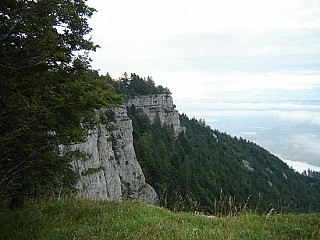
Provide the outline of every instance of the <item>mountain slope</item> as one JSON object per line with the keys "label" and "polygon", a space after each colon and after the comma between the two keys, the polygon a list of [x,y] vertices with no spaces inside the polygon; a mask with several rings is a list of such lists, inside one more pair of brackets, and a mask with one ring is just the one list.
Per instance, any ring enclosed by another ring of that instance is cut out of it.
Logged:
{"label": "mountain slope", "polygon": [[[226,198],[233,201],[239,206],[248,206],[261,212],[273,210],[280,211],[320,211],[320,185],[318,180],[307,177],[297,173],[278,158],[256,144],[241,138],[232,137],[227,134],[212,129],[206,125],[204,120],[189,119],[186,115],[182,114],[179,121],[183,130],[179,135],[173,132],[174,127],[170,122],[166,124],[160,116],[164,110],[168,115],[172,114],[165,105],[161,111],[161,104],[158,100],[156,107],[152,106],[151,111],[159,111],[152,115],[160,117],[151,119],[148,110],[138,104],[138,100],[136,104],[129,104],[128,115],[132,120],[135,152],[148,182],[156,191],[163,206],[176,210],[187,210],[200,209],[207,212],[216,212],[216,202]],[[147,99],[154,104],[151,97],[146,97],[150,88],[150,94],[166,94],[169,98],[170,90],[156,87],[152,79],[143,79],[132,73],[131,77],[112,82],[117,90],[126,94],[129,99],[133,97]],[[228,211],[227,206],[224,211]]]}
{"label": "mountain slope", "polygon": [[268,211],[273,208],[278,211],[299,211],[320,210],[319,200],[320,195],[315,186],[318,180],[305,177],[291,169],[277,157],[255,144],[246,140],[236,138],[212,129],[196,119],[190,119],[185,115],[180,115],[181,124],[186,127],[186,132],[181,134],[175,139],[170,128],[159,124],[150,125],[141,112],[130,110],[129,115],[133,120],[135,149],[140,163],[148,181],[155,189],[159,196],[162,196],[162,204],[172,209],[189,210],[196,207],[209,212],[215,211],[215,200],[230,197],[239,205],[248,205],[252,208],[261,211]]}

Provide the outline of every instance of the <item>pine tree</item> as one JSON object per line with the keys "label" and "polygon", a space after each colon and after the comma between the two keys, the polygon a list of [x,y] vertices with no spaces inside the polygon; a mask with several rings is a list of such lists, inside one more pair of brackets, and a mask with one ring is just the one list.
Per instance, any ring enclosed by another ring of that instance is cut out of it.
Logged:
{"label": "pine tree", "polygon": [[84,140],[87,131],[98,121],[94,110],[106,105],[113,106],[119,102],[120,98],[96,71],[90,70],[90,61],[87,52],[96,50],[97,46],[85,36],[91,31],[87,21],[95,10],[87,6],[85,0],[64,1],[40,0],[36,1],[24,0],[9,0],[1,2],[0,11],[0,158],[0,199],[12,199],[43,194],[72,185],[75,179],[69,164],[72,155],[61,156],[57,150],[58,145],[62,144],[67,145]]}

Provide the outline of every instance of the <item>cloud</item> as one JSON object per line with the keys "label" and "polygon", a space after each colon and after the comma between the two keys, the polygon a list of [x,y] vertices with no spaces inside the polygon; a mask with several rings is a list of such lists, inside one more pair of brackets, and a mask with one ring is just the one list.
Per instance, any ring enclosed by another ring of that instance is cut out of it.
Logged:
{"label": "cloud", "polygon": [[[309,105],[288,103],[276,102],[277,103],[267,102],[256,103],[252,102],[244,102],[240,103],[234,102],[216,102],[213,101],[209,102],[190,102],[186,105],[189,107],[195,109],[199,111],[257,111],[267,111],[275,115],[281,120],[299,121],[302,122],[306,121],[316,123],[320,123],[320,115],[319,113],[320,109],[320,105]],[[176,102],[180,104],[180,101]],[[304,110],[302,111],[298,110]]]}
{"label": "cloud", "polygon": [[279,119],[282,121],[289,121],[297,123],[313,124],[318,125],[320,126],[320,115],[319,111],[315,112],[310,112],[302,111],[304,112],[297,111],[291,112],[293,111],[286,111],[284,112],[280,112],[277,114]]}
{"label": "cloud", "polygon": [[254,132],[241,132],[241,134],[246,135],[256,135],[258,133]]}
{"label": "cloud", "polygon": [[309,54],[319,53],[320,50],[313,48],[319,46],[318,37],[319,39],[320,32],[316,30],[285,30],[287,31],[271,30],[273,31],[259,33],[251,32],[237,32],[223,33],[215,32],[194,34],[196,33],[176,34],[163,43],[162,48],[172,48],[171,51],[177,55],[182,57],[187,56],[197,57],[204,56],[249,56],[254,57],[264,55],[265,57],[272,56],[277,56],[280,52],[284,55]]}
{"label": "cloud", "polygon": [[297,171],[301,173],[304,171],[309,169],[315,171],[320,171],[320,166],[316,166],[311,164],[309,164],[305,162],[295,161],[287,160],[283,160],[287,165],[291,167]]}
{"label": "cloud", "polygon": [[[147,71],[140,74],[152,76],[157,83],[168,87],[173,93],[175,100],[180,101],[186,101],[190,102],[196,100],[198,103],[200,99],[205,99],[217,97],[224,101],[233,96],[243,98],[250,98],[253,100],[262,96],[264,97],[270,97],[269,93],[273,98],[270,100],[278,99],[288,91],[295,91],[296,95],[294,97],[300,96],[297,91],[310,90],[320,87],[320,72],[283,72],[261,73],[254,74],[240,73],[221,74],[198,72],[190,72],[186,73],[182,72],[162,72]],[[278,91],[278,95],[272,96],[272,92]]]}
{"label": "cloud", "polygon": [[250,33],[238,33],[220,34],[216,33],[204,34],[177,34],[170,37],[165,40],[157,39],[152,40],[141,38],[144,34],[138,36],[133,39],[124,35],[123,40],[112,41],[112,36],[106,36],[105,38],[110,40],[106,43],[102,42],[98,42],[102,48],[97,52],[92,54],[93,59],[95,59],[94,64],[104,71],[108,68],[109,72],[120,71],[124,72],[131,68],[137,71],[169,71],[190,72],[194,71],[209,72],[248,72],[252,73],[259,72],[274,72],[286,70],[289,71],[317,70],[320,65],[319,54],[320,56],[320,43],[318,40],[320,36],[320,32],[292,32]]}
{"label": "cloud", "polygon": [[200,0],[173,1],[139,0],[135,1],[123,0],[97,1],[90,0],[89,4],[95,7],[98,11],[89,22],[93,29],[93,38],[102,48],[92,55],[94,67],[100,69],[104,73],[108,72],[141,71],[218,71],[222,72],[239,71],[254,72],[258,71],[303,70],[317,69],[320,65],[319,56],[320,43],[319,41],[320,21],[319,17],[320,7],[316,1],[290,0],[284,0],[280,2],[275,0],[263,1],[245,0],[241,1],[225,0],[216,1]]}
{"label": "cloud", "polygon": [[297,131],[292,129],[291,132],[286,133],[286,139],[283,139],[283,143],[277,143],[282,146],[280,150],[279,148],[276,153],[282,159],[287,159],[293,161],[298,161],[303,162],[320,167],[320,155],[319,151],[320,147],[320,137],[319,132],[314,132],[314,133],[306,131],[302,132]]}
{"label": "cloud", "polygon": [[320,145],[320,136],[318,131],[318,134],[306,133],[293,135],[291,141],[296,144],[296,146],[304,149],[308,152],[313,153],[317,153],[317,155],[320,159],[320,151],[319,153]]}
{"label": "cloud", "polygon": [[160,1],[154,0],[138,0],[136,1],[124,0],[95,1],[91,0],[88,3],[99,10],[95,17],[94,23],[102,25],[109,32],[115,34],[136,33],[137,35],[148,32],[152,35],[160,36],[164,34],[170,34],[191,32],[234,31],[266,31],[269,29],[295,29],[303,27],[308,23],[318,22],[317,14],[319,9],[319,4],[314,1],[310,1],[306,4],[304,0],[269,0],[264,2],[252,0],[235,1],[233,0],[218,0],[214,1],[202,0],[187,0],[183,1],[179,0],[164,0]]}

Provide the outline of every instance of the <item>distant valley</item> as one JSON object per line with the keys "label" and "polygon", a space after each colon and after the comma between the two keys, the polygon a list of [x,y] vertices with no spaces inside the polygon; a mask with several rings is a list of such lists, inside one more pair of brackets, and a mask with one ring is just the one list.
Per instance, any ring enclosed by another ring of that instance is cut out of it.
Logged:
{"label": "distant valley", "polygon": [[[235,99],[224,105],[220,103],[198,103],[201,107],[190,108],[190,103],[177,100],[179,109],[190,116],[194,116],[198,118],[204,118],[211,127],[235,136],[244,138],[257,143],[279,157],[296,170],[300,172],[309,168],[318,171],[320,170],[320,154],[318,150],[320,147],[320,123],[318,101],[314,100],[294,101],[283,100],[271,103],[271,99],[256,103],[239,102]],[[198,105],[194,101],[193,106]],[[218,101],[216,98],[211,101]],[[261,107],[267,107],[265,110]]]}

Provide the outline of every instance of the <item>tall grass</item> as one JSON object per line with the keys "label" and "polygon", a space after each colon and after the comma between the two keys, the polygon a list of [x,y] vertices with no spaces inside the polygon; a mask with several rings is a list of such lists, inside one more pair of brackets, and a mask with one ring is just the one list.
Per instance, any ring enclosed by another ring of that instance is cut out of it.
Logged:
{"label": "tall grass", "polygon": [[237,204],[235,197],[229,196],[224,196],[221,192],[219,199],[215,199],[213,209],[213,215],[220,217],[225,216],[231,216],[229,217],[237,216],[248,213],[248,212],[252,212],[252,210],[248,208],[248,206],[249,196],[247,200],[244,204],[238,203]]}
{"label": "tall grass", "polygon": [[[211,209],[211,213],[216,216],[221,217],[228,216],[232,217],[247,214],[258,214],[269,215],[272,213],[280,214],[289,213],[293,213],[293,210],[290,211],[289,209],[297,209],[295,213],[299,213],[299,208],[291,207],[287,205],[286,201],[283,202],[279,201],[276,205],[276,207],[270,203],[269,206],[265,206],[261,207],[260,203],[263,197],[260,193],[257,198],[255,203],[248,197],[245,202],[239,202],[234,196],[226,195],[221,191],[218,198],[214,200],[213,208]],[[311,213],[311,206],[308,212]]]}
{"label": "tall grass", "polygon": [[275,214],[271,211],[267,214],[261,215],[245,210],[245,206],[241,207],[233,205],[233,199],[224,202],[231,210],[228,215],[211,220],[201,215],[190,213],[175,213],[163,208],[151,206],[136,202],[107,202],[72,199],[65,199],[60,201],[54,200],[33,202],[21,209],[13,211],[4,208],[0,209],[0,239],[11,239],[15,240],[34,239],[147,239],[247,239],[320,239],[320,214],[306,214],[302,215],[286,214]]}

